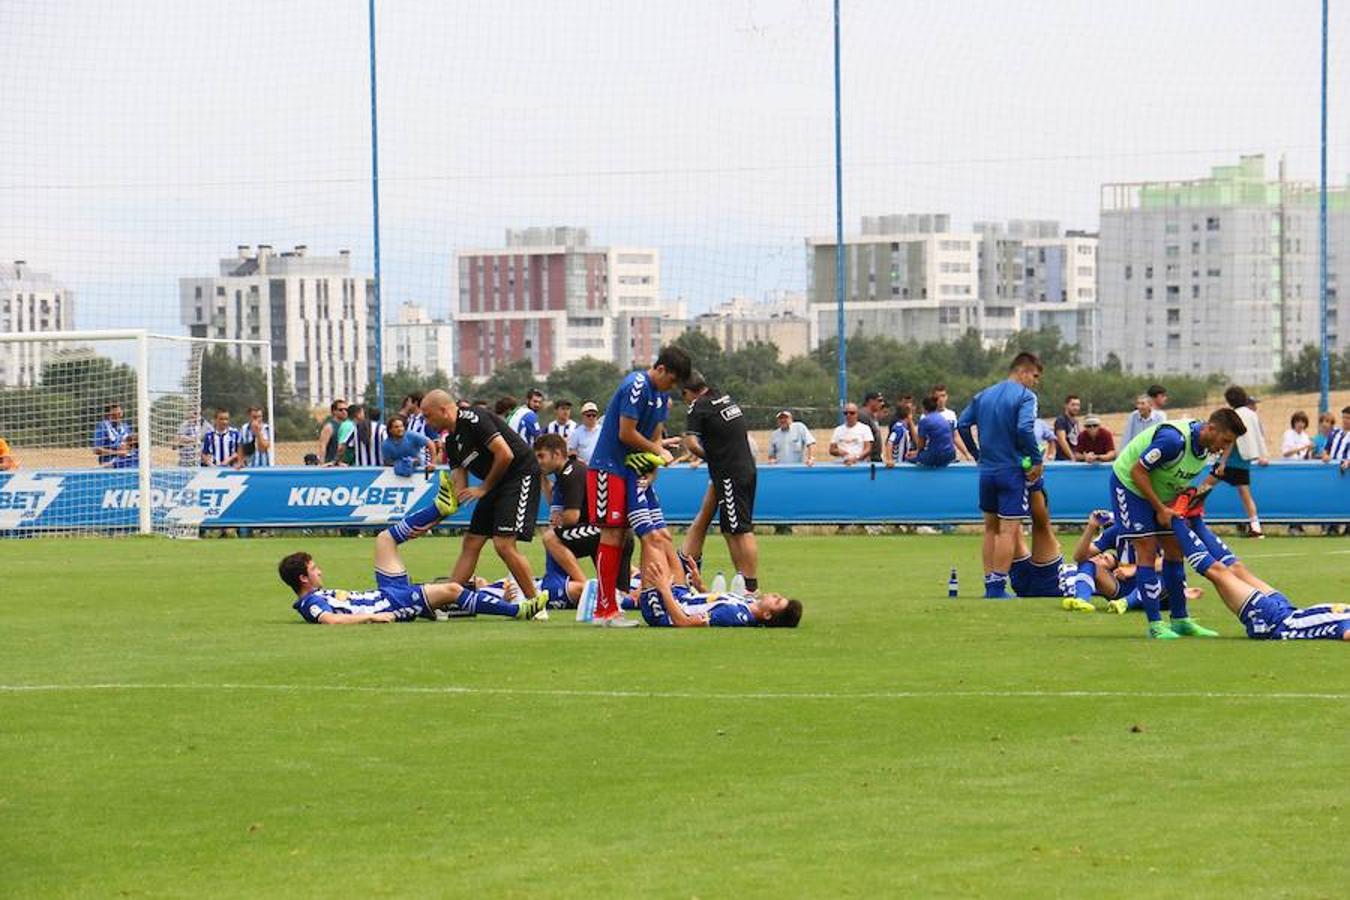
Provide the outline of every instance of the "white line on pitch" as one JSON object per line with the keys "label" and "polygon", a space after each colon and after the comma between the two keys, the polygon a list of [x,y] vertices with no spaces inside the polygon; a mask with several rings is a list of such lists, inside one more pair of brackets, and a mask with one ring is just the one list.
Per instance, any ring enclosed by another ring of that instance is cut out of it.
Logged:
{"label": "white line on pitch", "polygon": [[429,695],[483,695],[536,697],[566,697],[608,699],[678,699],[743,701],[762,700],[876,700],[964,698],[969,699],[1109,699],[1114,698],[1260,700],[1348,700],[1350,693],[1320,692],[1124,691],[977,691],[791,692],[717,692],[618,690],[546,689],[457,686],[371,686],[218,683],[214,684],[167,683],[96,683],[92,684],[68,684],[0,685],[0,693],[155,691],[191,691],[307,693],[315,691],[378,694]]}

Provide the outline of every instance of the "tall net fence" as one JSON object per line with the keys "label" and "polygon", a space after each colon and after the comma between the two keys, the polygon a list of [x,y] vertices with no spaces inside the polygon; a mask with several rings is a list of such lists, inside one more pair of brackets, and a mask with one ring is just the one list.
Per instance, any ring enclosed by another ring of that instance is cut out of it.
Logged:
{"label": "tall net fence", "polygon": [[[658,345],[694,328],[700,365],[735,388],[761,428],[784,406],[830,426],[837,406],[833,4],[819,0],[653,3],[586,0],[454,4],[404,0],[376,4],[384,367],[394,395],[441,380],[488,400],[538,384],[553,398],[602,401],[616,371],[647,360]],[[849,353],[850,393],[921,394],[941,379],[958,405],[986,374],[984,356],[1016,333],[1053,327],[1081,365],[1124,373],[1086,405],[1124,415],[1135,392],[1158,378],[1270,383],[1318,337],[1317,214],[1319,11],[1206,0],[1185,5],[1064,3],[1029,11],[996,3],[844,1],[840,36],[846,332],[861,341],[895,339]],[[0,6],[0,87],[9,105],[0,145],[0,280],[19,271],[71,299],[63,328],[135,327],[217,339],[269,341],[293,416],[278,459],[298,463],[330,401],[370,399],[378,340],[375,319],[367,4],[237,2],[228,12],[158,0],[127,6],[15,0]],[[1350,256],[1343,192],[1332,194],[1332,351],[1350,349],[1334,267]],[[1350,167],[1348,124],[1334,113],[1344,78],[1333,62],[1329,179],[1339,187]],[[1350,9],[1336,5],[1330,24],[1332,51],[1350,37]],[[913,348],[973,335],[971,346],[945,355]]]}

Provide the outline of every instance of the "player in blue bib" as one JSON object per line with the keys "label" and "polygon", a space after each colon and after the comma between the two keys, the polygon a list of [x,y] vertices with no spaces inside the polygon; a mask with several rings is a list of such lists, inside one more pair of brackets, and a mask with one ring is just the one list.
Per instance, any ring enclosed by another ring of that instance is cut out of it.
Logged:
{"label": "player in blue bib", "polygon": [[639,596],[639,608],[646,623],[653,627],[797,627],[803,610],[800,601],[769,593],[757,596],[728,593],[694,595],[682,586],[676,585],[671,589],[672,599],[668,600],[655,588],[644,589]]}
{"label": "player in blue bib", "polygon": [[412,584],[393,537],[387,529],[377,536],[375,554],[375,589],[356,591],[333,589],[325,586],[322,569],[309,553],[297,552],[284,557],[278,565],[279,576],[295,593],[294,608],[304,621],[314,624],[337,625],[407,621],[419,617],[434,618],[433,610],[457,606],[470,612],[530,619],[544,607],[545,598],[539,597],[520,603],[509,603],[487,593],[451,582],[441,583]]}

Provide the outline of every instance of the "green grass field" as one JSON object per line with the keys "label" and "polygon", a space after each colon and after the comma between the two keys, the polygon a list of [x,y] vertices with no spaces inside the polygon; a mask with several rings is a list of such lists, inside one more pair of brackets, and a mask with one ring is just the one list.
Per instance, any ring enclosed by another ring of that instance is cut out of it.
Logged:
{"label": "green grass field", "polygon": [[[298,547],[315,553],[333,587],[370,585],[370,539],[22,541],[0,543],[6,586],[0,599],[0,891],[5,896],[882,896],[1344,896],[1350,646],[1250,642],[1210,593],[1192,609],[1224,639],[1146,642],[1142,617],[1066,614],[1052,601],[979,601],[978,540],[972,537],[765,537],[762,541],[764,584],[803,598],[807,608],[800,630],[599,631],[558,613],[546,624],[483,619],[334,629],[302,625],[274,571],[277,558]],[[1312,537],[1242,545],[1254,567],[1300,602],[1344,599],[1350,540]],[[407,548],[413,575],[429,578],[447,571],[458,542],[430,537]],[[944,598],[950,565],[958,564],[966,597]],[[708,568],[722,566],[724,546],[711,539]]]}

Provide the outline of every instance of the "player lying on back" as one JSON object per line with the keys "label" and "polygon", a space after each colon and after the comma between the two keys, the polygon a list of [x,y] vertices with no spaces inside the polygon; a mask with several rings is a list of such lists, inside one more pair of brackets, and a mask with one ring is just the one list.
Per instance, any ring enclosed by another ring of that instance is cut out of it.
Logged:
{"label": "player lying on back", "polygon": [[326,588],[322,570],[310,554],[303,552],[290,554],[281,560],[278,567],[279,577],[295,592],[294,608],[307,623],[337,625],[408,621],[419,616],[431,617],[431,611],[456,605],[468,612],[528,619],[544,608],[545,598],[539,597],[520,603],[511,603],[478,590],[465,588],[456,582],[412,584],[390,530],[377,535],[375,551],[375,590],[352,591]]}
{"label": "player lying on back", "polygon": [[[1094,594],[1106,599],[1105,611],[1117,614],[1144,609],[1144,604],[1136,585],[1136,570],[1132,545],[1125,537],[1122,528],[1114,522],[1111,514],[1103,509],[1091,513],[1074,553],[1076,574],[1072,581],[1074,598],[1065,598],[1064,609],[1074,611],[1088,611],[1095,608],[1091,602]],[[1197,588],[1187,587],[1184,592],[1188,600],[1198,599],[1203,593]],[[1169,609],[1169,598],[1165,587],[1160,599],[1160,609]]]}
{"label": "player lying on back", "polygon": [[643,569],[643,586],[637,604],[646,623],[653,627],[797,627],[802,613],[801,601],[770,593],[750,597],[732,593],[692,594],[685,585],[672,582],[672,568],[678,571],[678,561],[657,557],[651,564]]}
{"label": "player lying on back", "polygon": [[1027,484],[1028,507],[1032,524],[1032,542],[1029,550],[1021,529],[1017,529],[1014,538],[1014,557],[1009,570],[1009,582],[1016,595],[1023,598],[1034,597],[1069,598],[1070,592],[1063,575],[1064,562],[1061,548],[1052,526],[1044,480],[1041,476]]}
{"label": "player lying on back", "polygon": [[1330,603],[1298,608],[1284,594],[1258,579],[1248,570],[1240,576],[1238,570],[1221,562],[1212,555],[1204,540],[1191,529],[1196,520],[1177,515],[1172,522],[1173,532],[1187,552],[1187,559],[1195,570],[1213,582],[1225,604],[1243,624],[1249,638],[1261,640],[1293,640],[1318,639],[1350,641],[1350,604]]}

